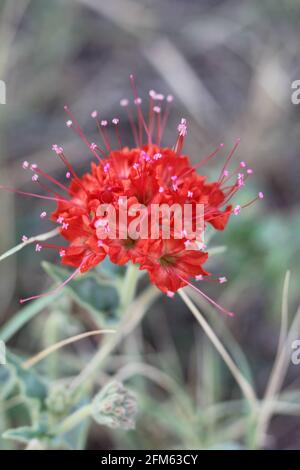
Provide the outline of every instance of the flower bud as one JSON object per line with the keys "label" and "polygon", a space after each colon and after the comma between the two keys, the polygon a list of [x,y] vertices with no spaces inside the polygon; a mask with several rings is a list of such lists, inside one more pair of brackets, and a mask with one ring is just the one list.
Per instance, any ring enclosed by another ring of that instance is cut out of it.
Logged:
{"label": "flower bud", "polygon": [[135,396],[120,383],[118,382],[111,382],[105,386],[95,397],[92,404],[92,415],[96,422],[107,426],[111,428],[131,429],[135,428],[135,424],[137,411],[137,404]]}
{"label": "flower bud", "polygon": [[71,402],[70,394],[64,385],[59,384],[52,387],[46,400],[47,407],[50,412],[56,415],[60,415],[65,414],[68,410],[70,406]]}

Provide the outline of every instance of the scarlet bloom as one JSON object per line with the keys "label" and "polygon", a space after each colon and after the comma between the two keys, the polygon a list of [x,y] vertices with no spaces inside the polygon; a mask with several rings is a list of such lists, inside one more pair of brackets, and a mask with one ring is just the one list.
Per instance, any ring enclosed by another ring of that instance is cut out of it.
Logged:
{"label": "scarlet bloom", "polygon": [[[228,166],[237,146],[238,140],[227,157],[217,180],[210,183],[204,175],[196,171],[221,151],[222,144],[211,154],[193,166],[182,150],[187,131],[186,120],[181,118],[176,141],[172,147],[164,147],[161,142],[173,98],[150,91],[149,108],[145,119],[141,101],[131,76],[134,98],[135,117],[128,100],[121,100],[121,105],[127,110],[135,145],[131,148],[123,146],[118,118],[114,118],[111,124],[100,118],[97,110],[91,113],[99,131],[101,143],[90,142],[69,109],[65,107],[69,119],[66,124],[76,132],[90,151],[95,160],[88,171],[81,176],[77,175],[62,147],[53,144],[53,150],[67,167],[67,185],[57,181],[37,166],[24,162],[23,167],[33,170],[33,181],[39,183],[42,178],[56,185],[55,190],[42,184],[49,192],[48,196],[36,196],[55,201],[57,207],[51,215],[51,220],[58,225],[60,235],[66,241],[60,245],[39,244],[39,248],[46,247],[57,249],[62,263],[76,268],[75,274],[92,269],[108,256],[111,262],[122,265],[128,262],[137,264],[141,270],[147,270],[151,282],[170,296],[193,279],[201,280],[210,276],[203,266],[208,258],[205,245],[192,239],[183,230],[179,238],[175,236],[176,214],[170,217],[170,239],[163,237],[164,223],[161,216],[155,226],[159,236],[152,240],[149,230],[146,237],[137,239],[126,236],[128,225],[134,218],[130,213],[130,207],[141,204],[147,210],[143,217],[148,219],[152,204],[184,207],[187,203],[191,208],[192,226],[196,225],[196,208],[200,203],[203,207],[204,231],[208,223],[216,230],[224,230],[232,213],[238,214],[241,209],[240,205],[233,208],[230,202],[233,195],[241,188],[252,171],[243,161],[229,173]],[[118,216],[123,199],[126,200],[127,222],[115,221],[116,236],[111,238],[106,235],[111,229],[107,222],[107,215],[100,211],[104,204],[113,207]],[[110,135],[110,127],[114,127],[114,136]],[[224,278],[219,278],[222,283]]]}
{"label": "scarlet bloom", "polygon": [[111,151],[96,164],[91,164],[91,171],[80,178],[74,177],[69,187],[69,201],[58,201],[56,210],[51,215],[52,220],[61,224],[60,233],[69,243],[64,249],[60,262],[79,268],[81,272],[91,269],[108,255],[112,262],[121,265],[129,262],[138,263],[141,269],[147,269],[152,282],[164,292],[171,294],[186,284],[190,278],[209,275],[202,267],[209,255],[202,249],[198,251],[188,249],[188,244],[192,242],[183,235],[180,239],[163,240],[162,235],[158,239],[134,240],[128,237],[124,238],[119,237],[122,227],[118,226],[117,237],[110,239],[105,236],[105,219],[98,216],[98,208],[106,203],[112,205],[118,214],[120,198],[126,197],[128,210],[133,202],[148,207],[152,204],[183,205],[187,203],[194,207],[198,204],[204,204],[204,220],[218,230],[223,230],[230,216],[232,207],[226,203],[226,193],[221,190],[221,182],[209,183],[191,166],[188,157],[180,154],[177,143],[174,149],[166,148],[151,143],[133,149],[125,148]]}

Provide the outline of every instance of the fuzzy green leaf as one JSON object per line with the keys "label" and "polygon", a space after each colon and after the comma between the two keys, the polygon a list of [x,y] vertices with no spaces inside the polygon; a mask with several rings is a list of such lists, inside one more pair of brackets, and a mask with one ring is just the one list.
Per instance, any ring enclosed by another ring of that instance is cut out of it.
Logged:
{"label": "fuzzy green leaf", "polygon": [[[110,285],[103,285],[93,276],[86,275],[84,276],[80,276],[69,282],[67,286],[64,289],[69,293],[73,300],[86,309],[98,320],[102,318],[104,320],[107,316],[111,315],[118,306],[119,300],[117,289]],[[51,278],[60,283],[69,277],[70,273],[64,269],[44,261],[43,266],[45,270]]]}

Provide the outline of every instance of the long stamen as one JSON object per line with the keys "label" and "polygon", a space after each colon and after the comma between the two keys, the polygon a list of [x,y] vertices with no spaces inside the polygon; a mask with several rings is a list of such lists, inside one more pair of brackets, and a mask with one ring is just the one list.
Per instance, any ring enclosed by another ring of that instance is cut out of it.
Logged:
{"label": "long stamen", "polygon": [[69,190],[65,185],[61,183],[53,177],[44,171],[39,168],[40,167],[35,167],[34,170],[36,173],[44,177],[50,181],[54,184],[61,188],[61,189],[65,191],[69,194],[70,191]]}
{"label": "long stamen", "polygon": [[157,117],[156,120],[156,128],[157,132],[156,139],[156,143],[159,147],[161,139],[161,109],[159,106],[155,106],[153,109]]}
{"label": "long stamen", "polygon": [[74,116],[69,109],[68,106],[64,106],[64,109],[69,116],[70,116],[71,120],[67,122],[67,126],[73,129],[81,139],[86,145],[91,152],[97,159],[101,163],[101,159],[95,150],[95,149],[92,148],[91,143],[86,137],[83,131],[78,122],[75,118]]}
{"label": "long stamen", "polygon": [[229,163],[237,148],[240,142],[240,138],[239,137],[236,141],[236,142],[231,151],[226,159],[220,174],[219,181],[220,182]]}
{"label": "long stamen", "polygon": [[245,208],[248,207],[258,200],[264,198],[264,194],[262,192],[258,192],[260,193],[253,199],[247,203],[241,206],[241,208]]}
{"label": "long stamen", "polygon": [[22,195],[39,198],[40,199],[49,200],[57,202],[72,202],[62,197],[52,197],[40,195],[34,193],[26,192],[18,190],[4,186],[0,185],[0,189],[17,194]]}
{"label": "long stamen", "polygon": [[39,241],[40,246],[44,249],[44,248],[48,249],[52,249],[58,251],[64,250],[67,247],[63,245],[51,244],[40,242]]}
{"label": "long stamen", "polygon": [[212,153],[205,157],[193,167],[196,169],[205,164],[211,159],[218,154],[220,150],[225,146],[223,145],[225,144],[221,143],[219,145]]}
{"label": "long stamen", "polygon": [[53,194],[54,196],[59,198],[60,196],[61,195],[52,189],[47,185],[39,181],[39,172],[36,164],[29,165],[25,167],[23,163],[23,168],[30,168],[33,172],[34,170],[34,174],[31,179],[32,179],[33,182],[38,184],[42,190],[46,191],[46,193]]}
{"label": "long stamen", "polygon": [[224,144],[222,142],[212,153],[205,157],[201,160],[195,165],[191,168],[179,176],[183,177],[183,176],[185,177],[197,169],[201,166],[205,164],[211,159],[218,154],[220,150],[224,147]]}
{"label": "long stamen", "polygon": [[123,99],[120,101],[120,105],[125,108],[126,108],[127,113],[129,122],[131,127],[136,147],[139,147],[139,143],[138,134],[134,120],[131,112],[129,108],[129,102],[127,99]]}
{"label": "long stamen", "polygon": [[229,190],[225,196],[225,198],[222,204],[225,205],[226,205],[238,191],[240,189],[236,183],[235,186],[234,184],[230,190]]}
{"label": "long stamen", "polygon": [[177,140],[174,147],[174,151],[177,155],[181,155],[180,154],[183,146],[185,135],[186,137],[187,131],[186,119],[182,118],[180,123],[178,126],[178,135]]}
{"label": "long stamen", "polygon": [[[220,181],[220,184],[223,184],[227,182],[235,176],[242,170],[240,169],[245,169],[246,165],[246,163],[244,162],[240,162],[240,164],[230,173],[226,170],[224,171]],[[247,175],[253,174],[251,169],[247,169]]]}
{"label": "long stamen", "polygon": [[148,123],[149,134],[148,137],[148,145],[151,146],[152,144],[152,136],[154,124],[153,120],[154,116],[154,110],[153,112],[154,102],[155,96],[156,94],[154,90],[150,90],[149,93],[150,98],[149,103]]}
{"label": "long stamen", "polygon": [[63,150],[59,151],[59,154],[56,149],[55,151],[56,153],[68,169],[74,178],[74,179],[80,188],[87,194],[86,188],[83,186],[80,180],[73,167],[64,153]]}
{"label": "long stamen", "polygon": [[200,275],[201,276],[196,276],[195,280],[200,280],[204,282],[210,282],[222,284],[227,282],[227,281],[226,277],[212,278],[208,278],[206,275],[205,277]]}
{"label": "long stamen", "polygon": [[113,118],[112,120],[112,124],[113,124],[115,128],[115,132],[117,140],[119,145],[119,149],[123,148],[122,141],[119,128],[119,119],[117,118]]}
{"label": "long stamen", "polygon": [[43,183],[36,179],[33,180],[39,185],[41,189],[51,194],[54,194],[54,196],[59,197],[60,197],[60,194],[59,194],[53,190],[47,185]]}
{"label": "long stamen", "polygon": [[111,153],[111,147],[109,137],[107,132],[106,127],[108,123],[106,120],[102,120],[100,123],[101,127],[103,130],[103,135],[105,139],[106,145],[109,153],[110,151]]}
{"label": "long stamen", "polygon": [[[98,131],[106,148],[106,149],[109,153],[111,150],[110,142],[107,134],[105,128],[107,125],[107,121],[102,119],[101,122],[98,116],[98,112],[97,111],[93,111],[91,114],[92,118],[95,119]],[[106,154],[103,150],[104,156],[106,156]]]}
{"label": "long stamen", "polygon": [[134,102],[137,108],[138,116],[139,134],[139,141],[140,147],[142,144],[142,131],[143,127],[149,140],[150,136],[149,130],[146,124],[143,114],[141,105],[142,101],[140,97],[138,95],[137,88],[135,82],[134,77],[131,73],[130,78],[130,80],[134,96]]}
{"label": "long stamen", "polygon": [[168,95],[166,99],[166,104],[162,120],[161,129],[161,134],[163,135],[168,119],[170,113],[171,105],[173,101],[173,97],[172,95]]}
{"label": "long stamen", "polygon": [[82,266],[86,260],[84,260],[81,264],[67,279],[54,289],[51,291],[34,296],[29,297],[24,299],[20,299],[19,302],[22,304],[28,301],[36,299],[43,297],[50,296],[48,295],[54,294],[60,290],[66,285],[79,273]]}
{"label": "long stamen", "polygon": [[235,316],[234,315],[234,313],[226,309],[221,306],[202,291],[191,283],[186,279],[185,279],[178,274],[177,275],[182,281],[187,283],[187,284],[201,295],[210,303],[220,311],[225,314],[231,317]]}
{"label": "long stamen", "polygon": [[[247,203],[243,205],[242,206],[238,205],[233,209],[231,210],[231,214],[233,214],[237,215],[240,213],[241,209],[248,207],[257,201],[257,200],[262,199],[264,198],[264,194],[262,192],[258,192],[260,193],[253,199]],[[215,219],[223,215],[221,214],[223,213],[218,213],[220,214],[216,214],[215,216],[208,219],[206,219],[210,222]],[[214,209],[205,213],[207,217],[210,213],[214,213]],[[223,203],[226,204],[226,202]]]}

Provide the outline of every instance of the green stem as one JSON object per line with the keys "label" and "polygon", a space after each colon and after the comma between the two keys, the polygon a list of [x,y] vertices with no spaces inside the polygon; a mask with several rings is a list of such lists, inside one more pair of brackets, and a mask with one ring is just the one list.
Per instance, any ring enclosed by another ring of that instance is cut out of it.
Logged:
{"label": "green stem", "polygon": [[[59,321],[60,312],[56,311],[51,312],[49,316],[46,320],[45,325],[44,346],[43,350],[58,342],[59,340],[59,331],[60,319]],[[49,377],[53,380],[57,379],[58,374],[58,370],[59,366],[57,354],[53,354],[47,358],[46,365]]]}
{"label": "green stem", "polygon": [[133,301],[136,290],[138,278],[138,271],[139,273],[137,266],[131,263],[130,263],[127,268],[126,274],[124,280],[122,284],[120,296],[120,308],[122,309],[126,309],[131,302]]}
{"label": "green stem", "polygon": [[155,286],[150,286],[136,299],[128,306],[123,316],[116,333],[108,338],[82,371],[73,381],[70,386],[73,391],[83,384],[90,384],[94,376],[97,372],[105,363],[109,356],[120,343],[141,321],[143,317],[154,300],[160,295],[160,291]]}
{"label": "green stem", "polygon": [[12,248],[7,251],[0,256],[0,261],[1,261],[10,256],[14,254],[22,249],[26,246],[30,244],[34,243],[38,241],[45,241],[58,235],[59,233],[58,228],[55,228],[49,232],[32,237],[27,240],[27,241],[23,242]]}
{"label": "green stem", "polygon": [[213,345],[220,355],[229,369],[235,379],[248,403],[250,409],[255,416],[257,409],[257,398],[254,390],[251,385],[241,372],[227,351],[206,320],[194,304],[187,295],[183,289],[178,292],[182,299],[194,316]]}
{"label": "green stem", "polygon": [[85,419],[91,416],[91,412],[92,408],[91,404],[87,404],[76,411],[65,419],[54,431],[58,434],[63,434],[69,431],[75,427],[79,424]]}

